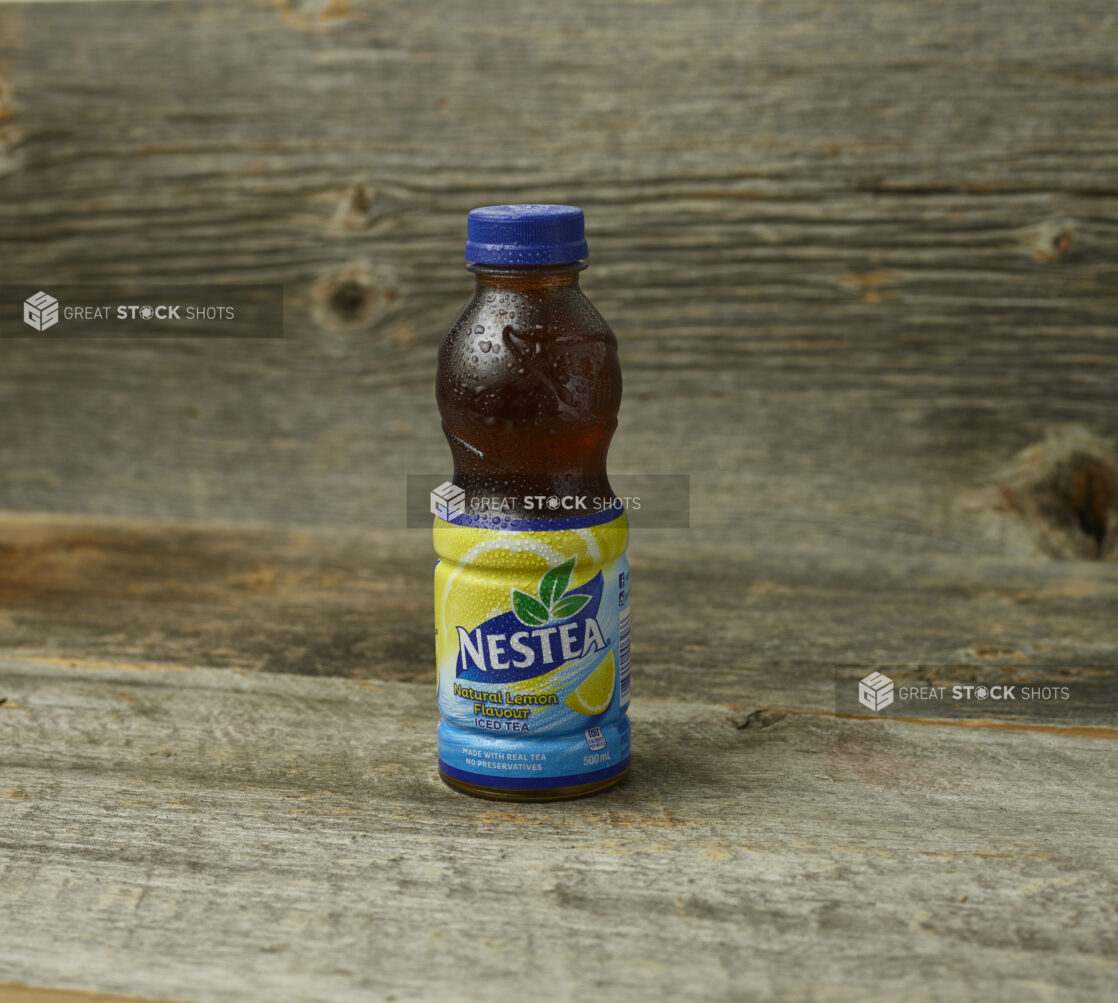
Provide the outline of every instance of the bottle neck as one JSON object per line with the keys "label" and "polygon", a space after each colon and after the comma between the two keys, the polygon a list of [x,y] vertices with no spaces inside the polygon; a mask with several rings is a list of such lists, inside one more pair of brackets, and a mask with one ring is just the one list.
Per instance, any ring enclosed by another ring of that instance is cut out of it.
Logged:
{"label": "bottle neck", "polygon": [[477,288],[500,288],[520,291],[568,286],[577,287],[579,283],[578,275],[586,266],[585,260],[559,264],[515,266],[471,263],[466,266],[475,275]]}

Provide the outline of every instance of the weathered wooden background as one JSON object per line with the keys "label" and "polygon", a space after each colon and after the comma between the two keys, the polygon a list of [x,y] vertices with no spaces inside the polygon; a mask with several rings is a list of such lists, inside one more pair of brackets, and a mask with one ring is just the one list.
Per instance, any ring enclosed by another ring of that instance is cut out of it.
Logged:
{"label": "weathered wooden background", "polygon": [[30,339],[4,345],[0,381],[3,433],[0,503],[12,509],[401,526],[405,473],[442,471],[449,460],[431,405],[434,346],[470,288],[460,258],[465,212],[475,204],[533,199],[576,202],[588,211],[593,264],[585,286],[620,335],[627,392],[613,459],[616,471],[692,473],[695,525],[790,542],[900,551],[1021,552],[1017,539],[967,494],[997,483],[1004,465],[1055,429],[1073,424],[1112,448],[1118,435],[1118,13],[1111,2],[999,2],[531,3],[334,3],[184,3],[5,4],[0,9],[0,258],[13,300],[58,281],[285,282],[289,293],[288,337],[281,342],[75,343]]}
{"label": "weathered wooden background", "polygon": [[[67,283],[282,283],[286,336],[275,340],[0,339],[0,695],[0,980],[188,1000],[506,999],[513,993],[560,999],[1104,999],[1117,980],[1118,790],[1118,10],[1110,0],[829,0],[572,2],[0,2],[0,288],[6,316],[29,293]],[[449,468],[432,400],[435,345],[471,287],[460,257],[466,210],[481,203],[572,201],[586,208],[592,257],[583,285],[619,334],[626,390],[612,470],[691,475],[691,528],[634,537],[634,781],[617,793],[574,806],[503,809],[450,796],[434,780],[428,537],[403,528],[404,476]],[[834,684],[876,669],[906,682],[1062,681],[1083,693],[1074,718],[953,708],[951,722],[836,717]]]}

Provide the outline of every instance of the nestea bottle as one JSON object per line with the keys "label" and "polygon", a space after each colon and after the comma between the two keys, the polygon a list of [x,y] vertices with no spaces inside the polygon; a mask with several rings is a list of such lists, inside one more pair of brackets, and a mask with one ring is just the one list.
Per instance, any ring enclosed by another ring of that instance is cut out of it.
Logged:
{"label": "nestea bottle", "polygon": [[473,794],[512,800],[553,800],[589,794],[620,781],[629,770],[629,646],[628,521],[607,480],[606,457],[622,395],[615,335],[578,287],[587,252],[583,215],[576,207],[553,205],[511,205],[479,208],[469,213],[466,255],[477,289],[440,345],[436,397],[455,466],[453,482],[437,493],[435,597],[440,776],[450,785]]}

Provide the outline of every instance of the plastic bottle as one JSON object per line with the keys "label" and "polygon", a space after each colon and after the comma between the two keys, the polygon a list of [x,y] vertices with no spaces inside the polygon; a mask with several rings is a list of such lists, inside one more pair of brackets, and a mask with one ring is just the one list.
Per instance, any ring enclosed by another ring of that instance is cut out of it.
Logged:
{"label": "plastic bottle", "polygon": [[476,277],[476,289],[440,345],[436,397],[454,462],[454,479],[434,494],[436,648],[439,710],[439,771],[446,784],[472,794],[507,800],[558,800],[597,792],[622,780],[629,772],[629,616],[628,519],[606,476],[606,453],[617,423],[622,387],[615,335],[578,287],[588,253],[582,211],[571,206],[530,204],[484,207],[470,212],[465,256]]}

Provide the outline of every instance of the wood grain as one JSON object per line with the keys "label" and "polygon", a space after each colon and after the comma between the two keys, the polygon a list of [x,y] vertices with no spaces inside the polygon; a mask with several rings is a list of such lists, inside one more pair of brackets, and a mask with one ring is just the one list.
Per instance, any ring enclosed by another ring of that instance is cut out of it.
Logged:
{"label": "wood grain", "polygon": [[154,1001],[133,996],[108,995],[86,990],[63,990],[29,986],[13,983],[0,983],[0,1003],[167,1003],[167,1001]]}
{"label": "wood grain", "polygon": [[[620,3],[309,0],[138,3],[0,3],[0,562],[0,996],[52,999],[26,986],[183,1000],[739,1000],[1101,1000],[1115,984],[1118,506],[1118,18],[1103,0],[903,4],[887,0],[626,0]],[[429,535],[404,528],[405,476],[449,470],[432,393],[435,346],[470,289],[459,255],[467,209],[507,201],[565,201],[586,208],[593,257],[583,285],[619,334],[627,388],[610,470],[691,475],[691,528],[633,534],[634,778],[621,789],[581,803],[510,808],[453,795],[435,777]],[[283,339],[78,342],[32,335],[14,313],[23,297],[54,284],[282,284],[286,307]],[[872,669],[903,683],[1066,683],[1079,696],[1073,712],[970,705],[877,719],[844,711],[838,697]]]}
{"label": "wood grain", "polygon": [[74,668],[4,657],[0,677],[10,702],[0,707],[0,759],[4,764],[0,841],[5,853],[0,933],[3,978],[194,1000],[446,1000],[610,996],[622,1000],[983,998],[1098,1000],[1114,981],[1116,864],[1114,740],[790,715],[740,729],[725,704],[634,699],[634,779],[608,795],[562,805],[502,806],[458,796],[441,785],[433,768],[435,715],[429,686],[198,669]]}
{"label": "wood grain", "polygon": [[[630,549],[634,586],[633,639],[634,693],[661,698],[725,702],[748,712],[757,707],[835,711],[836,684],[853,693],[855,680],[877,669],[904,685],[974,684],[1068,685],[1075,692],[1072,704],[944,706],[935,715],[988,717],[1063,725],[1112,726],[1116,719],[1118,568],[1113,563],[1012,561],[1002,558],[848,556],[822,548],[776,549],[730,545],[716,535],[681,530],[635,533]],[[160,663],[429,683],[433,680],[431,541],[425,532],[229,526],[9,514],[0,520],[0,650],[75,664]]]}
{"label": "wood grain", "polygon": [[1100,1],[908,5],[880,2],[525,4],[490,9],[444,0],[419,11],[405,3],[3,5],[0,9],[0,76],[4,81],[0,250],[8,282],[33,291],[55,281],[284,282],[288,296],[287,336],[281,342],[6,342],[0,384],[4,432],[0,504],[18,509],[381,526],[402,526],[403,476],[449,467],[431,398],[435,345],[470,288],[459,258],[465,210],[490,201],[565,200],[587,208],[593,257],[585,286],[620,334],[627,392],[611,463],[615,471],[691,473],[694,525],[794,544],[806,535],[858,551],[1113,558],[1118,531],[1051,544],[997,508],[1002,471],[1049,437],[1083,433],[1108,451],[1118,442],[1118,70],[1118,22]]}

